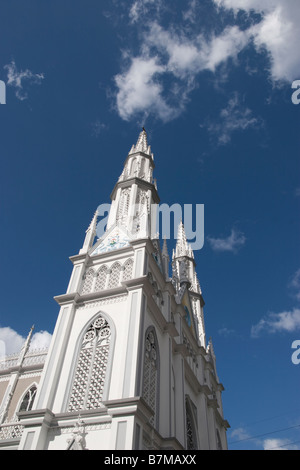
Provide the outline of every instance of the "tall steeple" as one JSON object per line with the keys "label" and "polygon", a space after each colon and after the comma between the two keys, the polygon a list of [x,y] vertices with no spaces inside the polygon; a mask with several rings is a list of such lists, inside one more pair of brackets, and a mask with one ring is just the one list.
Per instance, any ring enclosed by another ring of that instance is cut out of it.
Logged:
{"label": "tall steeple", "polygon": [[118,227],[125,232],[129,239],[134,239],[148,237],[152,238],[152,232],[154,229],[152,221],[155,220],[154,205],[159,203],[159,198],[154,180],[153,181],[154,159],[147,138],[147,134],[144,128],[139,135],[136,145],[133,145],[125,161],[123,171],[111,195],[112,203],[107,225],[107,231],[112,230],[113,227]]}
{"label": "tall steeple", "polygon": [[183,223],[181,221],[178,228],[177,241],[175,250],[173,250],[172,262],[173,276],[173,283],[178,291],[184,283],[189,288],[195,292],[201,293],[200,287],[195,268],[196,266],[194,255],[191,245],[187,241],[187,239]]}
{"label": "tall steeple", "polygon": [[[183,224],[179,225],[177,242],[172,261],[173,277],[169,279],[169,258],[166,239],[161,250],[156,231],[156,214],[159,198],[153,178],[154,161],[144,128],[126,158],[123,171],[112,192],[110,211],[105,231],[94,244],[98,213],[96,212],[86,232],[84,244],[79,253],[71,257],[73,269],[66,293],[55,297],[60,309],[49,352],[32,409],[18,415],[24,431],[18,449],[93,449],[97,450],[170,449],[174,451],[218,448],[217,435],[222,446],[226,448],[226,431],[228,424],[223,417],[221,398],[222,385],[217,380],[214,367],[215,360],[211,343],[207,350],[203,312],[204,303],[196,274],[194,254],[187,239]],[[31,332],[25,345],[24,352],[29,345]],[[17,371],[12,380],[17,380]]]}

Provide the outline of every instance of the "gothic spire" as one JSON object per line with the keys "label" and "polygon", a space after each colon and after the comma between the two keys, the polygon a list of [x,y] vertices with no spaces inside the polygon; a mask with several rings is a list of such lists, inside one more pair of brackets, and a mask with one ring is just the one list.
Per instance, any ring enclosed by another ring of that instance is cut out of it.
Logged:
{"label": "gothic spire", "polygon": [[80,249],[80,253],[85,253],[92,247],[96,234],[97,223],[98,215],[98,208],[95,212],[93,217],[87,230],[86,229],[86,234],[83,246],[81,250]]}
{"label": "gothic spire", "polygon": [[98,208],[95,212],[90,224],[86,232],[86,233],[91,230],[93,233],[96,229],[98,214]]}
{"label": "gothic spire", "polygon": [[152,156],[151,153],[151,148],[148,144],[147,134],[145,129],[143,126],[143,128],[139,135],[137,142],[135,146],[133,145],[129,153],[130,154],[138,152],[142,152],[144,153]]}
{"label": "gothic spire", "polygon": [[181,221],[178,228],[177,239],[176,247],[175,252],[175,258],[185,256],[192,258],[194,258],[194,255],[192,249],[190,245],[187,241],[186,235],[183,223]]}
{"label": "gothic spire", "polygon": [[27,337],[25,342],[23,346],[19,355],[18,362],[19,365],[21,365],[26,354],[29,348],[34,328],[34,325],[32,325],[32,326]]}
{"label": "gothic spire", "polygon": [[177,241],[175,249],[173,252],[172,259],[173,281],[177,287],[177,291],[182,284],[187,283],[191,289],[195,292],[201,293],[201,288],[197,276],[195,268],[196,267],[193,250],[190,243],[188,243],[183,223],[181,221],[178,228]]}

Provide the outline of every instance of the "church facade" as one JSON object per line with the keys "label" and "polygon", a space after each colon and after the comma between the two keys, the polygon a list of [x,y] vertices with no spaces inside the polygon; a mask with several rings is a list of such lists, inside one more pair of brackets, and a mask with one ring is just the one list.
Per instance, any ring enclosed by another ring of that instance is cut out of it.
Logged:
{"label": "church facade", "polygon": [[128,154],[122,173],[111,194],[112,203],[105,231],[97,241],[96,236],[98,217],[97,210],[88,228],[83,245],[78,254],[71,257],[73,269],[66,293],[55,297],[60,309],[50,347],[47,352],[30,352],[31,330],[20,355],[0,361],[0,449],[39,450],[96,449],[101,450],[184,450],[227,449],[226,429],[230,426],[223,415],[222,402],[223,387],[217,375],[216,362],[212,342],[206,340],[202,292],[197,276],[194,255],[186,237],[183,224],[179,224],[176,247],[170,261],[166,240],[162,244],[153,233],[154,211],[160,201],[153,176],[154,160],[144,128]]}

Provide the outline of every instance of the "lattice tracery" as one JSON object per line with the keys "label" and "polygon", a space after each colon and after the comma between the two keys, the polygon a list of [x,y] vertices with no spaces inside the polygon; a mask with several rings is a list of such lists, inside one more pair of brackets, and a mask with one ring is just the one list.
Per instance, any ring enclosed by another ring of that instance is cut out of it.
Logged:
{"label": "lattice tracery", "polygon": [[80,352],[78,358],[71,394],[69,402],[68,411],[77,411],[83,409],[92,409],[101,407],[101,403],[107,367],[111,333],[108,322],[100,315],[90,326],[86,332],[83,339]]}
{"label": "lattice tracery", "polygon": [[95,285],[95,291],[97,292],[105,289],[106,284],[107,272],[107,266],[103,265],[99,270],[97,275],[97,279]]}
{"label": "lattice tracery", "polygon": [[187,446],[187,450],[196,450],[198,449],[197,442],[196,431],[196,427],[192,413],[191,406],[187,399],[186,401],[186,430]]}
{"label": "lattice tracery", "polygon": [[81,294],[87,294],[91,292],[92,290],[93,283],[94,277],[94,273],[93,269],[89,269],[86,273],[84,277],[84,280],[81,291]]}
{"label": "lattice tracery", "polygon": [[154,425],[157,402],[158,373],[158,366],[159,362],[158,353],[158,347],[157,347],[155,335],[153,330],[150,330],[146,337],[145,343],[144,362],[143,390],[143,397],[147,403],[153,411],[154,415],[153,414],[150,420],[151,424]]}
{"label": "lattice tracery", "polygon": [[132,278],[133,262],[133,260],[132,259],[128,259],[125,263],[124,265],[123,280],[124,281],[128,280]]}
{"label": "lattice tracery", "polygon": [[129,211],[129,204],[130,198],[131,188],[127,188],[123,189],[120,197],[119,210],[118,208],[117,220],[118,220],[123,224],[127,222],[128,213]]}
{"label": "lattice tracery", "polygon": [[112,267],[109,279],[108,288],[113,288],[118,286],[120,282],[120,278],[121,266],[119,263],[115,263]]}

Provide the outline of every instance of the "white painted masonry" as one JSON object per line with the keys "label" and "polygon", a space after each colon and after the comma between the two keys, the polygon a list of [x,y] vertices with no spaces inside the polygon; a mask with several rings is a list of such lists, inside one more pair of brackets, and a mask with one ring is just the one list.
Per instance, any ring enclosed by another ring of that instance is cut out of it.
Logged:
{"label": "white painted masonry", "polygon": [[[112,201],[107,227],[103,236],[95,242],[98,216],[96,212],[86,232],[84,243],[78,254],[71,257],[73,268],[66,294],[55,297],[60,309],[54,333],[45,363],[36,370],[39,374],[36,396],[24,411],[24,399],[19,399],[17,409],[11,406],[18,401],[8,399],[10,387],[18,381],[25,371],[19,367],[14,372],[4,364],[0,372],[4,387],[0,396],[3,421],[0,425],[0,449],[64,450],[99,449],[109,450],[136,449],[167,449],[182,450],[227,449],[226,431],[230,424],[223,418],[222,397],[223,387],[218,378],[212,341],[206,342],[202,293],[197,276],[193,252],[186,239],[183,224],[179,224],[177,244],[173,253],[171,267],[173,277],[169,277],[169,257],[166,240],[161,248],[159,240],[153,237],[151,229],[151,207],[160,201],[153,177],[154,161],[144,128],[135,144],[131,149],[125,162],[123,171],[111,195]],[[13,416],[13,421],[4,420]],[[28,391],[32,384],[27,382]],[[27,348],[22,358],[26,358]]]}

